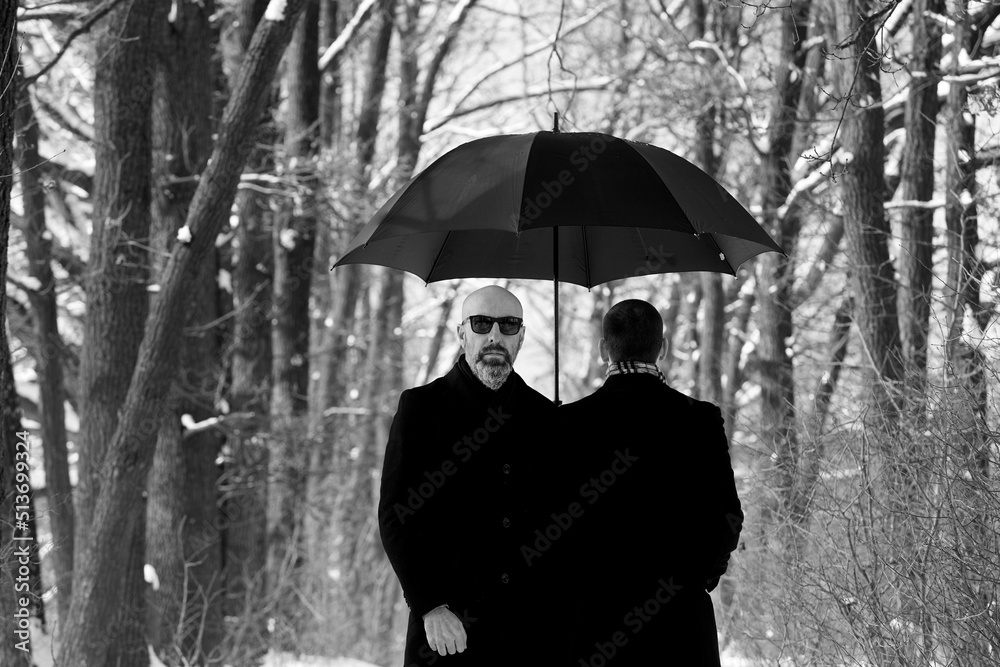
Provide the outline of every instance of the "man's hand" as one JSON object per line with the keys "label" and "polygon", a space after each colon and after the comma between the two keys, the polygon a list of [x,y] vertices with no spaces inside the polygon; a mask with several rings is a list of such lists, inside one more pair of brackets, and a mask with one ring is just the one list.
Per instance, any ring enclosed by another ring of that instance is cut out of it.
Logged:
{"label": "man's hand", "polygon": [[467,646],[467,634],[461,621],[457,616],[444,606],[439,606],[423,616],[426,637],[430,648],[443,656],[463,652]]}

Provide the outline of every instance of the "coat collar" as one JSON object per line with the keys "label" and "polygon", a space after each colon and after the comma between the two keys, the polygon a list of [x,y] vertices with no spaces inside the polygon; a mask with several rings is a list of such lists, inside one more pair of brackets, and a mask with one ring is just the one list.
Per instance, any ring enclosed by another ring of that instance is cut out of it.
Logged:
{"label": "coat collar", "polygon": [[608,376],[600,389],[614,392],[633,391],[653,391],[668,387],[656,375],[641,373],[635,374],[621,374]]}

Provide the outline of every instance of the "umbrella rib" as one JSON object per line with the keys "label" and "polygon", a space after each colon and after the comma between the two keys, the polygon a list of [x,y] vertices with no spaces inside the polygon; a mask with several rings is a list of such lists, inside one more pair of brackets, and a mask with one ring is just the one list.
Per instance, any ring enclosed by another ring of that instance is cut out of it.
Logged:
{"label": "umbrella rib", "polygon": [[644,259],[648,262],[649,258],[649,249],[647,246],[642,234],[642,228],[636,227],[636,232],[639,238],[640,243],[642,247],[644,255]]}
{"label": "umbrella rib", "polygon": [[705,233],[695,235],[701,240],[705,240],[706,237],[720,257],[720,259],[724,261],[729,268],[734,277],[737,273],[737,269],[733,267],[729,259],[721,249],[716,241],[712,232],[705,232]]}
{"label": "umbrella rib", "polygon": [[587,235],[587,226],[581,226],[582,240],[586,279],[588,290],[592,287],[591,279],[592,281],[589,254],[589,247]]}
{"label": "umbrella rib", "polygon": [[446,234],[432,263],[425,278],[426,282],[431,282],[430,277],[437,265],[443,251],[450,238],[452,232],[450,229]]}

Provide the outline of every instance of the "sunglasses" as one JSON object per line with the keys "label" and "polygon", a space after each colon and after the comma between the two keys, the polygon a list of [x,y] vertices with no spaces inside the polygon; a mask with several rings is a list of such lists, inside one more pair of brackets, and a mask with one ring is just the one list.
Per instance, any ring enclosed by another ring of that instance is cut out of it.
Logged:
{"label": "sunglasses", "polygon": [[505,317],[495,318],[483,315],[474,315],[461,322],[469,321],[473,332],[477,334],[487,334],[492,330],[494,322],[499,324],[500,333],[504,335],[513,335],[520,331],[523,322],[522,318],[512,317]]}

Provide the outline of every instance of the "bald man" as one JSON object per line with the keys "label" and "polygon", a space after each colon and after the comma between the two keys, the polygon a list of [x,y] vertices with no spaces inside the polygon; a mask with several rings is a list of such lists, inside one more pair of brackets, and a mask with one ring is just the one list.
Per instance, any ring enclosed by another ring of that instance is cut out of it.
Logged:
{"label": "bald man", "polygon": [[522,305],[512,293],[496,285],[474,291],[464,302],[457,335],[464,352],[449,373],[424,386],[402,391],[385,452],[379,508],[380,533],[387,555],[399,579],[410,610],[404,658],[404,667],[437,665],[447,667],[535,664],[542,656],[538,599],[533,598],[538,569],[527,568],[519,550],[537,524],[535,494],[540,487],[541,457],[551,439],[547,432],[554,420],[554,404],[528,386],[512,368],[525,336]]}

